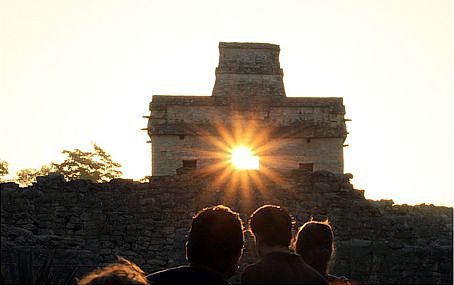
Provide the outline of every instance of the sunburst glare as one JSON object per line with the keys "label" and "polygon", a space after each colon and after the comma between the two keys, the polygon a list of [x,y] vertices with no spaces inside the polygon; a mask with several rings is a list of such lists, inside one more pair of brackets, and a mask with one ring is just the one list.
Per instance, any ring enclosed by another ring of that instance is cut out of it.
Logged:
{"label": "sunburst glare", "polygon": [[259,157],[254,155],[252,151],[248,148],[244,146],[240,146],[232,150],[231,161],[231,162],[234,166],[236,169],[247,170],[255,170],[259,169]]}
{"label": "sunburst glare", "polygon": [[187,151],[196,153],[199,158],[212,161],[201,166],[200,173],[203,176],[214,176],[213,187],[225,187],[229,190],[225,192],[224,201],[233,201],[240,198],[246,204],[251,198],[252,190],[255,189],[267,196],[267,183],[273,183],[284,185],[285,181],[278,172],[272,168],[287,163],[289,158],[284,155],[279,154],[279,148],[285,144],[285,135],[279,138],[269,139],[273,136],[274,126],[270,125],[264,126],[260,124],[257,120],[252,120],[237,114],[230,124],[221,123],[217,124],[211,129],[206,129],[195,126],[190,126],[189,130],[193,133],[197,134],[203,138],[203,143],[197,147],[188,147]]}

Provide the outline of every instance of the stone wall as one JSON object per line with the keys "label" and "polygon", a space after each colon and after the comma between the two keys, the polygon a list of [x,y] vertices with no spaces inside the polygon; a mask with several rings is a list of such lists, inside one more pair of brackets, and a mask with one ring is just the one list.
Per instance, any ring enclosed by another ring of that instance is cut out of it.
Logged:
{"label": "stone wall", "polygon": [[[200,136],[186,135],[182,136],[170,135],[162,135],[151,138],[152,146],[160,146],[158,147],[152,147],[152,165],[160,164],[161,168],[153,168],[153,175],[157,176],[169,173],[176,174],[179,168],[183,167],[183,160],[197,160],[197,168],[207,168],[218,160],[225,161],[229,160],[228,154],[223,150],[216,147],[215,142],[220,140],[219,138],[212,136]],[[217,151],[217,157],[213,154]]]}
{"label": "stone wall", "polygon": [[[313,98],[299,102],[295,100],[304,98],[287,98],[292,100],[287,104],[286,100],[270,102],[259,97],[247,98],[239,102],[234,98],[224,99],[222,103],[208,97],[201,96],[191,100],[185,100],[184,96],[169,96],[155,95],[150,106],[151,114],[150,126],[152,133],[157,135],[168,134],[193,134],[198,131],[209,130],[214,126],[221,124],[227,126],[232,125],[232,120],[255,120],[261,125],[274,128],[291,127],[298,124],[308,125],[305,130],[291,134],[298,137],[341,137],[346,134],[342,132],[344,128],[344,117],[345,111],[342,107],[342,98],[328,98],[332,100],[324,98]],[[182,129],[163,129],[167,126],[178,126]],[[187,128],[184,124],[190,124],[199,127],[194,129]],[[310,126],[310,132],[307,131]]]}
{"label": "stone wall", "polygon": [[[192,217],[200,208],[223,203],[239,213],[245,222],[254,209],[266,203],[283,205],[291,211],[300,225],[312,216],[317,219],[328,217],[334,226],[336,238],[337,255],[333,272],[366,283],[376,284],[380,283],[433,284],[452,283],[452,208],[423,205],[416,206],[394,205],[392,201],[370,201],[363,197],[364,191],[354,189],[349,182],[350,174],[343,175],[322,171],[312,173],[301,171],[276,172],[271,176],[258,172],[241,172],[255,178],[255,183],[235,183],[230,180],[222,181],[206,173],[182,171],[180,175],[152,177],[150,183],[141,183],[124,180],[114,180],[108,183],[99,184],[84,180],[65,182],[59,174],[42,177],[32,187],[22,188],[10,183],[1,184],[1,263],[8,270],[15,261],[17,250],[28,248],[34,252],[36,265],[40,265],[44,253],[52,250],[56,252],[56,271],[69,270],[74,265],[79,265],[79,275],[98,266],[115,261],[115,255],[125,256],[135,262],[148,272],[184,263],[184,245]],[[248,234],[247,245],[239,271],[256,259],[251,238]],[[238,282],[238,274],[231,281]]]}
{"label": "stone wall", "polygon": [[277,167],[281,169],[295,169],[299,167],[299,163],[313,163],[313,170],[327,170],[336,173],[343,173],[343,138],[314,138],[310,139],[302,138],[291,138],[284,140],[279,140],[276,142],[279,155],[264,158],[270,161],[269,167]]}
{"label": "stone wall", "polygon": [[314,170],[326,170],[338,173],[343,173],[343,143],[346,134],[343,108],[338,109],[342,104],[342,98],[304,98],[298,105],[298,100],[288,104],[272,102],[254,102],[255,99],[247,98],[246,103],[256,107],[262,103],[261,107],[256,110],[248,105],[246,110],[242,110],[241,106],[237,106],[234,99],[226,99],[222,104],[209,97],[191,98],[164,96],[153,96],[149,129],[152,146],[152,175],[157,176],[175,174],[177,168],[182,167],[182,160],[198,160],[198,166],[210,165],[213,159],[229,159],[218,155],[223,154],[228,155],[234,146],[243,144],[252,147],[261,158],[261,165],[274,168],[297,169],[300,163],[314,163]]}
{"label": "stone wall", "polygon": [[237,97],[250,96],[273,97],[285,97],[285,91],[283,81],[283,72],[280,67],[279,56],[280,49],[278,45],[259,43],[227,43],[221,42],[219,45],[219,64],[216,70],[216,79],[212,94],[213,96],[226,97],[232,96]]}
{"label": "stone wall", "polygon": [[[224,168],[232,167],[227,164],[230,159],[231,146],[221,136],[201,136],[185,135],[181,136],[171,135],[156,136],[151,138],[152,146],[152,165],[160,164],[160,168],[153,168],[153,175],[159,176],[170,173],[176,174],[178,169],[183,167],[183,160],[197,160],[197,168],[205,169],[209,168],[213,165],[223,165]],[[300,163],[313,163],[313,170],[327,170],[336,173],[342,172],[343,168],[343,151],[342,146],[343,140],[339,138],[316,138],[312,139],[298,138],[289,138],[285,139],[277,139],[262,150],[259,145],[256,155],[260,156],[260,167],[287,169],[298,169]]]}

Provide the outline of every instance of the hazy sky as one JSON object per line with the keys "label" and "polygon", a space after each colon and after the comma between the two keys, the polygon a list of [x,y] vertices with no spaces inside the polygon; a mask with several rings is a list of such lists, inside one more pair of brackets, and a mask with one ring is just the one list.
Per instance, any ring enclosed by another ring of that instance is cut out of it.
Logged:
{"label": "hazy sky", "polygon": [[218,41],[265,42],[279,44],[287,96],[313,96],[344,97],[350,134],[346,142],[350,146],[345,149],[345,171],[353,173],[356,188],[365,189],[366,198],[391,199],[398,203],[430,203],[454,206],[454,7],[452,1],[434,0],[364,0],[226,1],[78,0],[73,1],[0,0],[0,158],[9,162],[11,173],[22,168],[36,167],[63,159],[60,150],[79,148],[88,149],[91,141],[95,141],[121,163],[126,177],[139,178],[150,174],[150,145],[145,131],[140,131],[148,122],[141,116],[149,114],[148,104],[153,94],[210,95],[214,82],[214,73],[218,60]]}

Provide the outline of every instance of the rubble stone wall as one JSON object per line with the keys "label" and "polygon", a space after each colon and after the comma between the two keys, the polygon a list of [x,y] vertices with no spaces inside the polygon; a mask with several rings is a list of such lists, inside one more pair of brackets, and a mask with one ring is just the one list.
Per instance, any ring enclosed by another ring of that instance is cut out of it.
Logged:
{"label": "rubble stone wall", "polygon": [[[203,207],[219,204],[224,204],[239,212],[244,222],[258,206],[265,204],[277,204],[288,208],[300,226],[312,216],[316,219],[329,218],[334,227],[336,239],[336,258],[333,272],[367,284],[390,283],[423,284],[452,284],[452,252],[453,209],[428,205],[393,205],[392,201],[372,201],[364,198],[364,191],[354,189],[348,179],[352,176],[319,171],[313,173],[301,171],[275,172],[273,176],[256,173],[248,173],[259,178],[260,183],[239,184],[228,180],[219,180],[219,176],[191,171],[173,176],[152,177],[150,183],[140,183],[127,180],[114,180],[108,183],[99,184],[84,180],[65,182],[60,175],[41,176],[32,187],[20,188],[14,183],[1,183],[1,262],[7,272],[17,261],[17,252],[25,248],[33,251],[35,264],[38,268],[45,254],[51,251],[56,253],[55,268],[62,272],[78,265],[80,275],[99,266],[116,261],[114,256],[119,255],[132,260],[148,272],[185,263],[184,247],[192,216]],[[247,233],[247,246],[241,262],[240,271],[257,259],[251,237]],[[239,273],[231,279],[234,283],[238,281]]]}

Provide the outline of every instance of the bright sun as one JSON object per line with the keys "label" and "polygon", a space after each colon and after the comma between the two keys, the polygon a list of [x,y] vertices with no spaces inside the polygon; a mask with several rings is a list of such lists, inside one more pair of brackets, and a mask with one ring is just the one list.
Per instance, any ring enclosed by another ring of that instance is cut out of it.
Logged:
{"label": "bright sun", "polygon": [[259,169],[259,158],[258,156],[254,156],[252,152],[249,148],[242,146],[240,146],[234,149],[233,149],[231,157],[232,157],[231,161],[234,166],[238,169],[249,170],[254,170]]}

